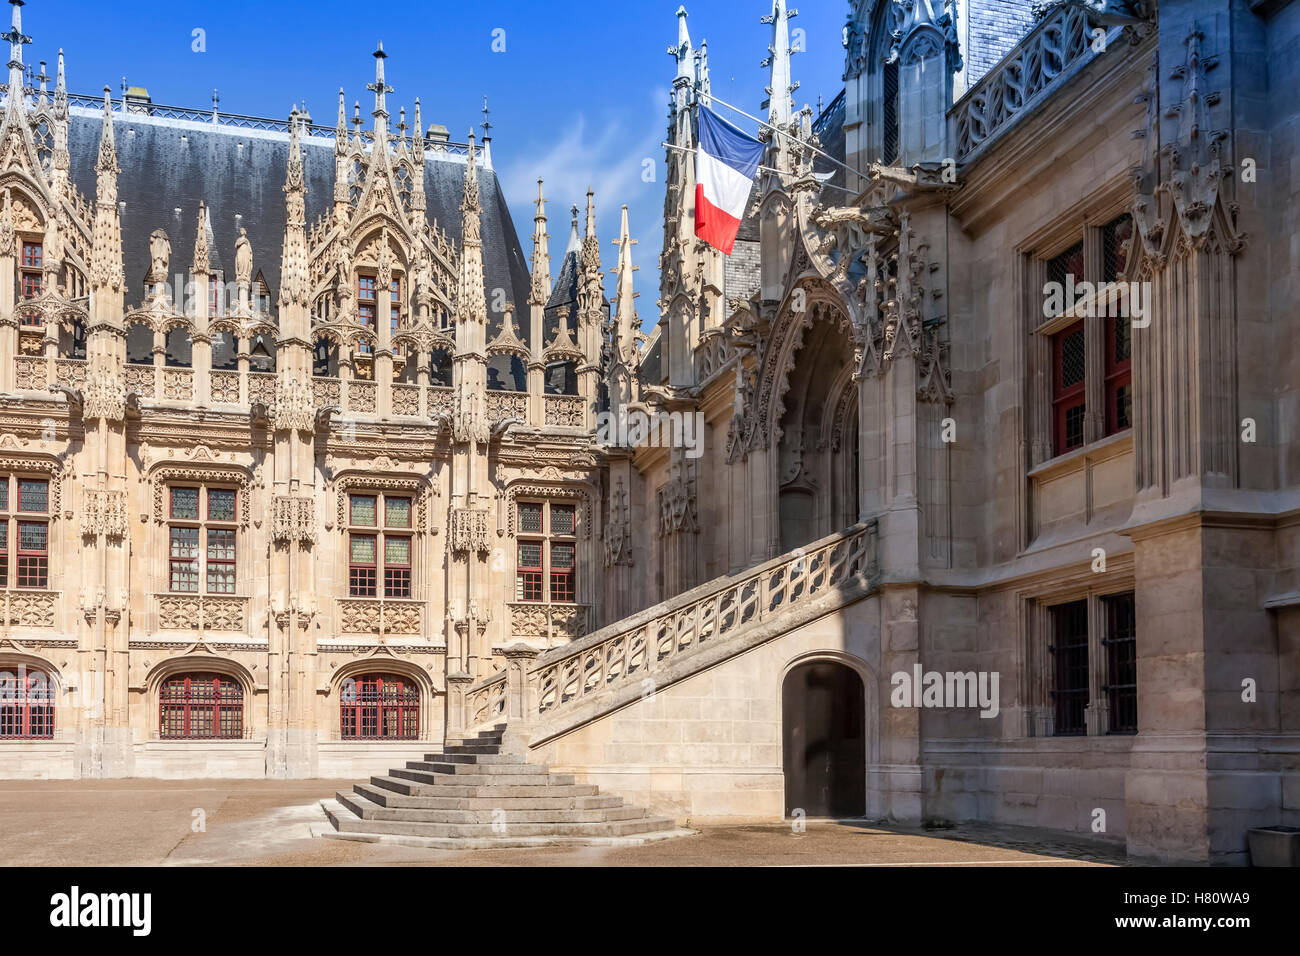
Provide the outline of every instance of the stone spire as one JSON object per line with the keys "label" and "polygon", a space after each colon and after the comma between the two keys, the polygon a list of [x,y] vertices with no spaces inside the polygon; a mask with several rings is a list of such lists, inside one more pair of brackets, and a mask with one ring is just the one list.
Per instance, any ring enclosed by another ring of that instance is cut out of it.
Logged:
{"label": "stone spire", "polygon": [[9,73],[8,87],[9,93],[8,101],[10,113],[19,113],[23,112],[24,66],[22,55],[22,47],[31,42],[31,37],[23,34],[21,23],[21,8],[24,4],[24,0],[9,0],[12,6],[11,29],[0,37],[9,42],[11,51],[10,59],[8,63]]}
{"label": "stone spire", "polygon": [[56,75],[56,84],[53,105],[54,126],[53,171],[53,179],[56,195],[66,195],[70,165],[70,157],[68,147],[68,117],[69,117],[64,54],[61,48],[58,53]]}
{"label": "stone spire", "polygon": [[793,93],[798,87],[798,83],[792,83],[790,59],[793,53],[789,41],[789,20],[797,15],[798,10],[786,10],[786,0],[773,0],[772,13],[762,18],[761,22],[772,26],[772,39],[768,49],[769,55],[759,65],[770,69],[770,81],[766,89],[769,99],[762,104],[768,111],[769,122],[777,127],[790,124],[793,113]]}
{"label": "stone spire", "polygon": [[549,239],[543,189],[543,180],[539,178],[533,239],[533,248],[531,260],[532,276],[529,304],[544,306],[549,295],[551,283],[548,243]]}
{"label": "stone spire", "polygon": [[675,14],[678,18],[678,39],[676,45],[668,48],[668,53],[676,58],[677,65],[677,79],[692,80],[692,58],[693,50],[686,21],[688,14],[684,6],[679,6]]}
{"label": "stone spire", "polygon": [[571,206],[571,226],[570,235],[566,247],[564,255],[567,257],[571,254],[577,255],[581,247],[581,240],[578,223],[579,207],[575,204]]}
{"label": "stone spire", "polygon": [[468,151],[463,198],[460,209],[462,216],[462,247],[460,280],[458,294],[458,320],[462,322],[472,320],[482,323],[486,323],[486,304],[484,296],[481,233],[481,207],[475,161],[475,139],[471,128],[468,140]]}
{"label": "stone spire", "polygon": [[633,274],[639,267],[632,265],[631,247],[638,241],[630,237],[627,205],[623,205],[621,212],[620,237],[612,242],[619,247],[616,275],[616,323],[615,342],[617,359],[629,364],[635,355],[636,345],[636,333],[639,327],[634,300],[637,294],[634,290]]}
{"label": "stone spire", "polygon": [[[110,88],[105,85],[103,122],[96,169],[96,206],[92,240],[90,278],[100,306],[109,293],[116,293],[119,313],[123,288],[122,252],[117,180],[120,171],[116,154]],[[104,306],[106,315],[112,311],[111,305]]]}
{"label": "stone spire", "polygon": [[393,92],[393,88],[385,83],[384,61],[387,57],[380,40],[374,55],[376,62],[376,78],[373,84],[367,84],[367,89],[373,92],[375,97],[375,104],[372,113],[375,123],[376,142],[387,142],[379,137],[381,132],[386,134],[388,114],[386,106],[386,93]]}
{"label": "stone spire", "polygon": [[414,104],[414,127],[412,141],[412,151],[418,163],[423,163],[424,157],[424,139],[421,110],[421,102],[418,96]]}
{"label": "stone spire", "polygon": [[347,148],[347,125],[345,95],[344,89],[340,86],[338,105],[338,111],[336,127],[336,153],[345,153]]}
{"label": "stone spire", "polygon": [[279,299],[281,332],[285,335],[306,337],[308,332],[305,322],[309,280],[305,220],[305,181],[299,137],[302,122],[296,108],[289,118],[290,142],[285,185],[286,225],[282,249],[282,261]]}

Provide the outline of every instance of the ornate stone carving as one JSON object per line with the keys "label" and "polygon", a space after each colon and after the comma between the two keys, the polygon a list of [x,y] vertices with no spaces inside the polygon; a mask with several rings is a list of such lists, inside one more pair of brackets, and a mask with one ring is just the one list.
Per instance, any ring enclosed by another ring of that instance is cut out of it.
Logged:
{"label": "ornate stone carving", "polygon": [[235,484],[238,488],[238,519],[240,528],[247,528],[250,521],[250,480],[248,472],[242,468],[227,466],[200,468],[171,465],[161,465],[152,472],[149,479],[153,486],[153,515],[156,523],[163,524],[167,521],[167,486],[173,482],[217,482]]}
{"label": "ornate stone carving", "polygon": [[657,497],[659,508],[659,529],[661,537],[684,532],[695,533],[699,531],[694,470],[688,463],[677,462],[672,466],[669,480],[658,490]]}
{"label": "ornate stone carving", "polygon": [[412,601],[398,602],[379,600],[348,599],[338,601],[339,610],[340,632],[346,634],[375,634],[418,635],[422,633],[423,603]]}
{"label": "ornate stone carving", "polygon": [[316,540],[316,531],[314,513],[314,499],[309,496],[277,495],[273,500],[271,530],[271,539],[276,543],[297,541],[304,544],[314,544]]}
{"label": "ornate stone carving", "polygon": [[82,511],[81,534],[85,537],[94,537],[101,533],[110,539],[120,539],[126,537],[128,524],[127,509],[127,497],[124,491],[97,489],[89,489],[82,497],[81,505]]}
{"label": "ornate stone carving", "polygon": [[489,529],[489,513],[487,509],[454,508],[451,517],[450,541],[453,553],[486,553],[490,550]]}
{"label": "ornate stone carving", "polygon": [[126,393],[116,367],[96,363],[89,370],[83,396],[83,416],[86,421],[102,419],[112,422],[121,422],[125,419]]}
{"label": "ornate stone carving", "polygon": [[310,432],[315,430],[315,405],[311,387],[301,377],[291,374],[286,374],[277,379],[276,386],[274,416],[274,427],[276,431],[285,431],[294,430]]}
{"label": "ornate stone carving", "polygon": [[544,398],[545,424],[549,426],[570,427],[583,427],[583,406],[584,400],[579,396],[561,396],[549,395]]}
{"label": "ornate stone carving", "polygon": [[627,490],[621,475],[617,480],[610,499],[609,519],[604,530],[604,563],[606,567],[617,565],[629,565],[633,563],[631,547],[631,518]]}
{"label": "ornate stone carving", "polygon": [[338,528],[346,527],[347,522],[348,494],[352,492],[397,492],[409,495],[413,498],[414,529],[417,534],[425,531],[428,525],[428,498],[432,489],[419,478],[357,473],[340,475],[334,483],[336,498],[336,517]]}
{"label": "ornate stone carving", "polygon": [[528,483],[520,482],[508,485],[504,495],[504,504],[507,510],[507,521],[506,526],[508,535],[512,537],[516,534],[516,512],[515,501],[520,496],[552,499],[561,498],[576,498],[580,502],[578,536],[585,538],[590,537],[592,512],[592,491],[584,485]]}
{"label": "ornate stone carving", "polygon": [[6,623],[12,626],[49,628],[55,626],[57,592],[13,592],[8,595],[6,606]]}
{"label": "ornate stone carving", "polygon": [[158,614],[158,626],[165,630],[185,630],[246,631],[247,598],[239,597],[218,597],[199,595],[159,594],[157,598]]}

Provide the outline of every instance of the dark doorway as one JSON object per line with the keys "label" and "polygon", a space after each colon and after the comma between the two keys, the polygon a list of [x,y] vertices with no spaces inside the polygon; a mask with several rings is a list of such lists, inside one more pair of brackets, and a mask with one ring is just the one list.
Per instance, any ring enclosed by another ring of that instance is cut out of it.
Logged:
{"label": "dark doorway", "polygon": [[800,808],[807,817],[859,817],[865,815],[865,767],[866,747],[863,681],[854,670],[837,662],[821,661],[797,666],[784,680],[782,691],[785,797],[785,816]]}

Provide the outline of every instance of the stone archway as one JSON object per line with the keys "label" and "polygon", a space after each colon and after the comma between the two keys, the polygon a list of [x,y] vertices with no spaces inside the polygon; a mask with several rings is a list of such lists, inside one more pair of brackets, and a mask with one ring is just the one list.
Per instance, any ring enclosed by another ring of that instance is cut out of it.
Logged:
{"label": "stone archway", "polygon": [[789,360],[788,382],[779,408],[778,473],[778,511],[780,519],[780,551],[786,552],[837,531],[856,521],[856,431],[857,384],[851,379],[854,368],[854,346],[846,326],[828,309],[818,307]]}
{"label": "stone archway", "polygon": [[818,659],[802,663],[790,670],[782,684],[782,730],[786,817],[801,811],[807,817],[858,817],[866,815],[866,765],[868,745],[864,683],[855,669],[834,660]]}

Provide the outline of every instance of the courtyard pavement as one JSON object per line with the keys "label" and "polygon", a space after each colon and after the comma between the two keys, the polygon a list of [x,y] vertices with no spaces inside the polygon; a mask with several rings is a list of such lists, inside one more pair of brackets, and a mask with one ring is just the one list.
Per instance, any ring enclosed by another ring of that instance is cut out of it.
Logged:
{"label": "courtyard pavement", "polygon": [[1123,849],[1030,829],[966,826],[931,831],[854,822],[809,822],[805,833],[794,833],[788,824],[695,825],[698,835],[640,846],[608,848],[588,847],[447,851],[312,838],[309,828],[325,819],[318,802],[352,786],[353,780],[132,780],[0,781],[0,844],[7,848],[2,863],[8,866],[152,866],[156,865],[403,866],[937,866],[1055,866],[1124,865]]}

